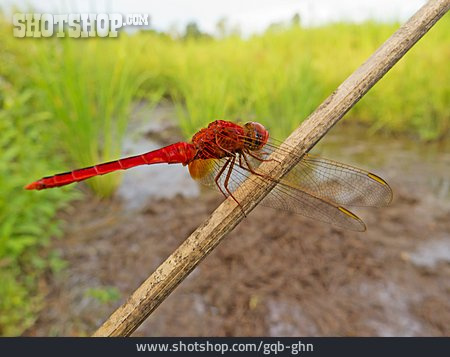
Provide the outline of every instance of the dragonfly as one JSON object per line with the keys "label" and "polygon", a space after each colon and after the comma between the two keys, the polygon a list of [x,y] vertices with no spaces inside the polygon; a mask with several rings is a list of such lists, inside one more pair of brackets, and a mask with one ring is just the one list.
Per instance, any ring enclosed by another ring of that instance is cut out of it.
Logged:
{"label": "dragonfly", "polygon": [[297,165],[281,179],[274,179],[260,167],[262,162],[271,160],[271,154],[277,150],[286,150],[286,146],[269,137],[269,132],[262,124],[255,122],[240,124],[223,120],[216,120],[196,133],[189,142],[178,142],[150,152],[42,178],[24,187],[29,190],[39,190],[62,186],[119,170],[126,170],[136,166],[162,163],[187,165],[192,178],[206,185],[215,187],[226,197],[230,197],[240,206],[234,194],[237,188],[246,180],[253,180],[257,185],[269,181],[275,181],[276,185],[262,201],[262,205],[289,211],[353,231],[366,231],[366,226],[359,217],[343,206],[363,206],[380,207],[388,205],[392,199],[392,191],[388,183],[374,173],[307,153],[302,157]]}

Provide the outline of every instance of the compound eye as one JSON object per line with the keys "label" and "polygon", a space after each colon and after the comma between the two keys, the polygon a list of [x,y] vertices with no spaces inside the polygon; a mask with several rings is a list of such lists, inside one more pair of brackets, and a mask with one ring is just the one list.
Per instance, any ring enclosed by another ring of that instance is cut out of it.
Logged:
{"label": "compound eye", "polygon": [[267,142],[269,135],[267,131],[263,125],[259,123],[255,122],[249,122],[243,125],[247,130],[247,135],[248,139],[247,146],[250,150],[256,150],[262,148]]}

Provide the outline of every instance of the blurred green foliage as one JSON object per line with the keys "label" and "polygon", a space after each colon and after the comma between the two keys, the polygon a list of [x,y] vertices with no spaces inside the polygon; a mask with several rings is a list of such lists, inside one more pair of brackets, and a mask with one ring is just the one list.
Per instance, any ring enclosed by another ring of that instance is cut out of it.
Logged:
{"label": "blurred green foliage", "polygon": [[69,199],[74,197],[67,190],[50,192],[44,195],[23,190],[23,185],[33,177],[37,177],[46,171],[63,166],[56,155],[43,160],[44,153],[49,153],[47,145],[52,140],[48,131],[48,117],[45,113],[33,111],[33,91],[28,89],[18,92],[8,82],[1,82],[0,87],[1,102],[0,109],[0,272],[0,335],[15,335],[31,324],[40,303],[40,298],[36,291],[41,273],[51,267],[53,260],[41,257],[38,253],[41,248],[48,245],[50,238],[61,234],[55,215],[57,210]]}
{"label": "blurred green foliage", "polygon": [[[263,34],[246,40],[233,36],[218,40],[206,39],[179,41],[156,35],[143,33],[129,40],[138,43],[146,42],[136,65],[141,71],[148,70],[153,74],[144,84],[145,90],[152,91],[158,88],[175,101],[181,126],[187,137],[214,119],[227,119],[258,120],[268,127],[275,137],[285,137],[359,66],[398,28],[400,24],[383,24],[368,22],[361,24],[333,24],[315,28],[303,28],[298,25],[284,27],[277,26]],[[447,135],[450,128],[450,87],[448,83],[450,76],[448,61],[450,57],[450,17],[442,19],[346,116],[368,125],[374,131],[382,130],[388,133],[404,133],[425,141],[439,139]]]}
{"label": "blurred green foliage", "polygon": [[[43,300],[38,288],[45,270],[57,271],[64,268],[64,262],[54,253],[44,254],[42,248],[48,245],[51,237],[60,236],[61,230],[55,212],[77,195],[71,187],[39,192],[26,192],[22,187],[31,181],[52,173],[114,159],[120,156],[122,141],[133,101],[145,98],[155,104],[163,96],[173,101],[177,109],[179,123],[186,137],[215,119],[260,121],[269,128],[273,136],[281,138],[289,133],[387,38],[397,29],[398,24],[336,24],[313,28],[302,28],[299,22],[286,26],[273,26],[266,33],[243,40],[234,34],[218,39],[197,35],[197,29],[191,26],[191,35],[175,40],[167,36],[150,31],[129,35],[122,33],[118,39],[17,39],[12,36],[11,26],[0,16],[0,335],[17,335],[32,324]],[[444,137],[450,129],[449,83],[450,19],[447,15],[347,115],[367,125],[374,131],[382,130],[389,133],[405,133],[422,140],[432,140]],[[87,181],[98,195],[107,196],[113,193],[121,177],[113,174]],[[117,290],[107,288],[89,290],[87,294],[105,302],[117,299]]]}
{"label": "blurred green foliage", "polygon": [[[122,139],[125,133],[131,107],[131,100],[136,99],[139,86],[145,75],[145,70],[141,73],[134,70],[134,61],[140,50],[139,46],[131,47],[126,39],[118,40],[113,39],[107,40],[99,38],[75,42],[71,39],[54,39],[50,41],[35,41],[34,52],[35,56],[32,66],[33,87],[39,92],[42,109],[48,111],[51,120],[57,128],[58,141],[76,167],[90,166],[96,163],[110,161],[120,156],[122,147]],[[105,177],[96,177],[87,182],[99,196],[108,197],[117,189],[121,175],[116,173]]]}

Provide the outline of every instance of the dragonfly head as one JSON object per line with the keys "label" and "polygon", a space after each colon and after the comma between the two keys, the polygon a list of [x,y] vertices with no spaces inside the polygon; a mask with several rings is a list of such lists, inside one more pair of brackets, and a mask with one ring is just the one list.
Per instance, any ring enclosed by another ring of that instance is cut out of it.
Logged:
{"label": "dragonfly head", "polygon": [[258,150],[262,148],[267,142],[269,138],[269,133],[262,124],[255,122],[248,122],[244,124],[245,148],[252,150]]}

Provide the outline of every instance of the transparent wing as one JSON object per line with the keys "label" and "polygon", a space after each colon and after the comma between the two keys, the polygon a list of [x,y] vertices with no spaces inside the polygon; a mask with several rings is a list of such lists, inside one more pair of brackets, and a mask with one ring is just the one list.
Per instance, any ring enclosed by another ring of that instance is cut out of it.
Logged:
{"label": "transparent wing", "polygon": [[[310,154],[306,154],[299,163],[281,180],[286,184],[327,200],[343,205],[358,206],[370,206],[379,207],[388,205],[392,199],[392,191],[389,185],[385,181],[375,174],[341,163],[316,156]],[[268,157],[276,147],[268,143],[263,149],[254,154],[264,159]],[[251,165],[259,165],[259,161],[251,157]]]}
{"label": "transparent wing", "polygon": [[[290,211],[318,220],[329,223],[348,229],[358,231],[365,231],[365,224],[354,214],[342,207],[298,188],[290,185],[288,181],[280,181],[274,188],[263,200],[261,204],[275,208]],[[226,159],[195,160],[189,164],[189,169],[192,177],[204,184],[218,188],[223,193],[227,196],[229,196],[227,189],[232,193],[248,178],[255,181],[256,185],[271,178],[252,175],[244,163],[240,167],[238,159],[233,167],[231,172],[229,172],[230,159]],[[254,159],[255,168],[251,162],[252,169],[257,170],[258,160]],[[229,185],[224,185],[227,180]]]}

